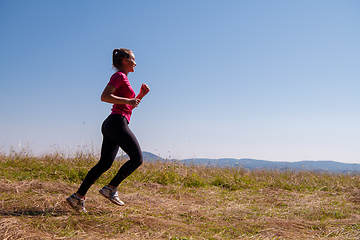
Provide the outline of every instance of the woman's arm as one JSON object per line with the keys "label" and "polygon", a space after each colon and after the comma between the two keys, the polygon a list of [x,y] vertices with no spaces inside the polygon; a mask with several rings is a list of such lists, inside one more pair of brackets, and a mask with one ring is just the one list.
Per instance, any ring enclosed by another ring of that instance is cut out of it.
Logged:
{"label": "woman's arm", "polygon": [[125,104],[130,105],[134,107],[137,107],[141,100],[137,98],[129,98],[119,97],[112,94],[116,91],[116,87],[111,85],[107,85],[104,90],[101,96],[101,101],[102,101],[113,104]]}

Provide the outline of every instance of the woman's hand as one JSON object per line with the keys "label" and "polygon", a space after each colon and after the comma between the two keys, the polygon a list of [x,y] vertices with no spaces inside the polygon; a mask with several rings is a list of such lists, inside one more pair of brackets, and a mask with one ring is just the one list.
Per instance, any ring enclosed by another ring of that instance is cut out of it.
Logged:
{"label": "woman's hand", "polygon": [[140,90],[140,92],[144,97],[150,90],[150,89],[148,85],[143,83]]}
{"label": "woman's hand", "polygon": [[142,84],[140,90],[140,92],[136,98],[141,99],[147,94],[150,90],[149,86],[146,84]]}
{"label": "woman's hand", "polygon": [[137,107],[141,101],[140,99],[136,98],[130,98],[132,99],[128,99],[128,103],[127,104],[132,106],[133,107]]}

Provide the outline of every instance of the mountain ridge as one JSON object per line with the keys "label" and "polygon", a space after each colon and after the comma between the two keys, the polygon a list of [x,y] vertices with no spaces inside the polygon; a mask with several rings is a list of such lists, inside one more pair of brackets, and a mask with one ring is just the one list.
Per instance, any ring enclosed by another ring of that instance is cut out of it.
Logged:
{"label": "mountain ridge", "polygon": [[231,158],[226,158],[214,159],[204,158],[184,159],[180,160],[174,159],[165,159],[158,156],[152,153],[144,151],[143,154],[145,162],[146,161],[154,162],[159,161],[169,161],[183,163],[187,165],[202,165],[206,166],[229,167],[239,167],[250,170],[257,169],[289,170],[305,170],[318,171],[341,172],[360,172],[360,164],[354,163],[344,163],[333,161],[308,161],[286,162],[283,161],[279,162],[246,158],[239,159]]}

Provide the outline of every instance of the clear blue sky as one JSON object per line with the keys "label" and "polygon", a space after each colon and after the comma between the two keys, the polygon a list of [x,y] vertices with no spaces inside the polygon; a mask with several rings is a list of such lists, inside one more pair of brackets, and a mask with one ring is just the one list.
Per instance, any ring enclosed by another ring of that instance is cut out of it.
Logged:
{"label": "clear blue sky", "polygon": [[28,147],[35,155],[54,152],[72,153],[85,147],[98,153],[102,141],[100,125],[110,112],[111,105],[100,101],[100,95],[113,72],[111,58],[113,49],[123,47],[134,50],[138,66],[128,77],[137,93],[143,81],[150,86],[151,91],[133,113],[130,127],[137,137],[143,150],[165,157],[181,159],[188,158],[250,158],[277,161],[323,160],[360,163],[360,1],[314,0],[289,1],[285,0],[211,1],[207,0],[161,1],[49,1],[1,0],[0,5],[0,115],[0,149],[4,152]]}

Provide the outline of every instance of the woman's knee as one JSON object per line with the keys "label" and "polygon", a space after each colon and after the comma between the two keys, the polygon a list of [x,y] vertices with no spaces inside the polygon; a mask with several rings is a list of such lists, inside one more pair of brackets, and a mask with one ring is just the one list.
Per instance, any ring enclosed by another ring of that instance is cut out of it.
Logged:
{"label": "woman's knee", "polygon": [[141,153],[130,157],[131,162],[138,167],[143,163],[143,157]]}
{"label": "woman's knee", "polygon": [[139,166],[143,163],[143,159],[142,154],[137,160],[138,166]]}
{"label": "woman's knee", "polygon": [[143,162],[143,157],[142,154],[139,160],[139,167]]}

